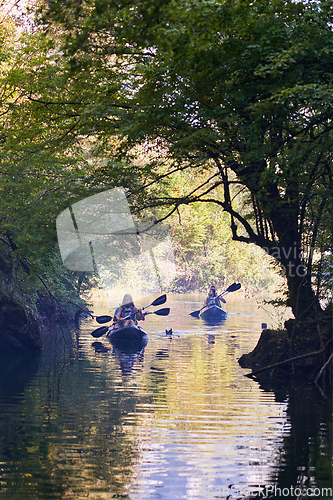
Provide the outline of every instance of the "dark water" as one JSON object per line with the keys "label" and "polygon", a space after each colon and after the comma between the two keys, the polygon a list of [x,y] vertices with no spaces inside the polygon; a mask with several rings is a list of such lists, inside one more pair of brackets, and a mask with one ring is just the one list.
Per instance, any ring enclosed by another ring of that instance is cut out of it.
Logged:
{"label": "dark water", "polygon": [[[229,294],[226,306],[229,316],[224,323],[212,327],[187,314],[201,307],[202,296],[169,296],[167,305],[171,307],[170,317],[148,316],[143,325],[149,334],[149,341],[143,352],[127,355],[115,350],[106,338],[94,339],[89,333],[99,325],[92,321],[83,322],[80,330],[72,333],[58,329],[48,341],[40,358],[30,356],[2,357],[0,372],[0,500],[112,499],[117,498],[140,500],[271,498],[332,498],[330,491],[324,488],[332,488],[332,419],[331,404],[316,391],[305,387],[295,387],[274,393],[261,388],[258,383],[244,376],[248,372],[238,365],[237,359],[255,346],[260,334],[262,321],[271,324],[271,319],[258,305],[255,299],[247,299]],[[102,303],[96,303],[95,314],[109,314]],[[165,328],[174,330],[171,337],[165,336]]]}

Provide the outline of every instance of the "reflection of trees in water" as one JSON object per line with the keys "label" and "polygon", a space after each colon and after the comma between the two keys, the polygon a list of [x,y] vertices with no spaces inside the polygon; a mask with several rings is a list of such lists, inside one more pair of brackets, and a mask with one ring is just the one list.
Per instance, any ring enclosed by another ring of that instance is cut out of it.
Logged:
{"label": "reflection of trees in water", "polygon": [[8,353],[0,355],[0,401],[7,404],[11,402],[18,402],[22,400],[24,396],[24,391],[26,387],[37,372],[41,356],[40,352],[34,353],[16,353]]}
{"label": "reflection of trees in water", "polygon": [[[124,484],[129,484],[132,469],[138,454],[135,437],[135,424],[124,426],[124,420],[129,413],[135,412],[136,398],[132,393],[117,390],[117,372],[102,373],[110,369],[110,365],[94,366],[76,350],[74,345],[69,346],[65,343],[54,352],[48,349],[48,356],[44,355],[39,366],[40,373],[36,384],[30,382],[39,367],[36,363],[24,364],[11,360],[0,368],[0,391],[2,407],[0,418],[1,433],[0,438],[1,486],[7,500],[24,500],[72,498],[81,498],[81,494],[97,489],[99,493],[115,495],[123,493]],[[6,415],[16,416],[8,419]]]}
{"label": "reflection of trees in water", "polygon": [[[212,428],[230,437],[253,437],[265,445],[266,441],[261,441],[261,431],[269,438],[269,450],[259,450],[272,465],[276,475],[272,475],[272,482],[281,488],[298,485],[298,478],[315,477],[307,482],[311,485],[330,486],[331,409],[317,393],[305,388],[290,392],[288,413],[290,425],[280,442],[280,431],[274,427],[274,399],[271,388],[264,394],[257,384],[235,371],[237,351],[234,337],[229,334],[199,335],[180,338],[166,338],[149,346],[144,352],[145,360],[143,365],[143,353],[126,353],[117,359],[126,369],[131,366],[131,376],[123,376],[112,346],[108,341],[96,343],[77,332],[76,343],[58,343],[64,334],[60,332],[40,362],[21,363],[9,357],[7,365],[0,364],[0,385],[1,399],[0,426],[1,498],[8,500],[54,500],[66,498],[79,499],[90,494],[92,498],[127,497],[126,486],[135,484],[142,444],[154,436],[154,416],[161,420],[158,425],[174,425],[174,415],[177,414],[177,430],[197,434],[202,431],[202,418],[206,419],[206,409],[215,410],[222,420],[212,420]],[[196,472],[207,472],[205,459],[201,463],[199,451]],[[281,445],[279,454],[273,444],[277,437]],[[275,398],[279,401],[286,401],[285,392]],[[253,421],[258,430],[254,431],[251,426]],[[38,377],[33,378],[38,369]]]}
{"label": "reflection of trees in water", "polygon": [[301,487],[307,487],[332,488],[332,403],[322,398],[318,391],[310,387],[305,387],[290,391],[287,411],[290,421],[290,431],[283,441],[277,483],[280,488]]}

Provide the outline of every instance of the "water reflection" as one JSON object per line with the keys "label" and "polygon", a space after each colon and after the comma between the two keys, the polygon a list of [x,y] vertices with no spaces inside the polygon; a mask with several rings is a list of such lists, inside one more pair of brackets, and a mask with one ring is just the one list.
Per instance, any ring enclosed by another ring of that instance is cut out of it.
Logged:
{"label": "water reflection", "polygon": [[129,375],[134,367],[135,363],[142,363],[144,359],[144,349],[137,351],[132,352],[132,349],[128,351],[114,347],[113,349],[113,353],[115,357],[117,363],[123,375]]}
{"label": "water reflection", "polygon": [[[245,488],[261,485],[295,485],[302,480],[318,485],[327,485],[330,469],[330,415],[320,399],[312,399],[303,392],[275,392],[261,388],[256,381],[243,376],[247,371],[240,368],[236,359],[255,347],[262,325],[268,319],[254,301],[231,298],[227,302],[228,317],[224,325],[207,325],[188,315],[203,299],[199,296],[168,297],[171,313],[165,319],[151,315],[145,325],[150,340],[143,350],[135,352],[122,352],[103,337],[97,342],[89,335],[96,326],[92,321],[83,322],[71,341],[67,337],[61,344],[57,340],[44,352],[40,363],[15,393],[19,398],[13,398],[3,389],[0,417],[0,500],[70,500],[125,498],[132,500],[161,499],[166,500],[181,499],[241,498]],[[101,310],[95,309],[96,314],[110,314],[101,303]]]}
{"label": "water reflection", "polygon": [[41,357],[41,352],[27,352],[25,353],[2,353],[0,356],[0,405],[4,400],[7,404],[8,401],[18,402],[24,398],[24,391],[27,385],[37,372]]}
{"label": "water reflection", "polygon": [[95,351],[95,353],[106,353],[110,351],[111,349],[107,347],[102,343],[98,341],[96,341],[92,343],[92,347],[94,347]]}
{"label": "water reflection", "polygon": [[[289,392],[289,402],[287,412],[290,423],[290,432],[283,439],[283,453],[281,457],[278,478],[279,488],[287,488],[292,484],[304,488],[324,488],[333,488],[332,463],[332,452],[333,448],[332,437],[332,405],[323,399],[319,392],[309,387],[299,387]],[[331,494],[325,497],[329,498],[333,497],[331,489]]]}

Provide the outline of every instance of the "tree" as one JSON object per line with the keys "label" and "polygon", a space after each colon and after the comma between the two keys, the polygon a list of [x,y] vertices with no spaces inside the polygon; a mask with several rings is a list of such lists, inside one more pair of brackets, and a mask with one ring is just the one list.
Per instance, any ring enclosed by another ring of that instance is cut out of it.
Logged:
{"label": "tree", "polygon": [[[1,292],[24,305],[25,309],[36,315],[36,306],[46,297],[56,305],[63,304],[69,299],[79,301],[76,286],[77,282],[84,286],[89,277],[85,275],[80,276],[63,269],[56,239],[55,218],[70,202],[79,196],[84,197],[92,192],[84,180],[89,166],[84,148],[75,148],[76,157],[73,153],[73,145],[65,142],[65,137],[61,137],[62,149],[55,148],[62,128],[51,123],[58,120],[54,116],[47,124],[38,118],[38,109],[43,105],[31,96],[31,89],[34,85],[37,67],[44,72],[44,79],[38,79],[39,93],[46,84],[49,92],[61,84],[66,64],[58,65],[56,71],[52,59],[45,60],[45,47],[48,41],[40,31],[24,31],[14,18],[0,15],[0,217],[0,280]],[[63,126],[68,126],[70,118],[64,123],[62,116]]]}
{"label": "tree", "polygon": [[[68,62],[67,81],[61,95],[72,95],[71,108],[78,118],[71,126],[67,124],[66,140],[92,134],[104,143],[103,154],[111,156],[107,165],[93,171],[94,181],[125,185],[130,193],[139,194],[138,207],[170,207],[170,215],[182,204],[199,202],[216,204],[229,214],[233,240],[260,245],[283,266],[287,279],[290,305],[297,318],[316,314],[320,309],[312,284],[312,263],[319,233],[325,230],[325,214],[332,209],[333,174],[332,165],[332,64],[333,60],[332,7],[328,0],[314,2],[279,0],[267,2],[243,0],[233,3],[213,0],[209,2],[162,0],[158,2],[118,2],[112,5],[106,0],[64,3],[56,0],[47,4],[44,19],[47,29],[60,25],[66,33],[66,42],[58,53]],[[192,170],[194,175],[206,173],[206,179],[191,192],[180,196],[168,191],[166,180],[184,169]],[[43,88],[43,120],[47,124],[57,105],[67,110],[63,100],[46,99],[50,89]],[[116,164],[110,140],[116,136],[121,142],[121,150],[126,152],[127,164]],[[147,158],[154,147],[158,154],[143,164],[136,164],[133,149],[137,144],[146,148]],[[237,208],[235,194],[239,190],[248,192],[248,209],[246,214]],[[220,185],[225,189],[223,201],[213,194]],[[30,98],[37,93],[33,84]]]}

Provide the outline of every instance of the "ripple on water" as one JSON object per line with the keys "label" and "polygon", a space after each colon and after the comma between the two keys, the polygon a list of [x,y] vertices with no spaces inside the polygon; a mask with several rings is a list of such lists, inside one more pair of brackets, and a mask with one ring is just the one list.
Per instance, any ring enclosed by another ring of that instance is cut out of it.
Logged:
{"label": "ripple on water", "polygon": [[[228,298],[226,306],[229,315],[226,322],[213,326],[191,317],[188,313],[200,308],[202,297],[197,302],[191,295],[185,303],[182,297],[168,298],[172,313],[166,318],[150,315],[145,323],[149,336],[149,343],[142,352],[126,354],[115,350],[106,338],[93,339],[90,334],[96,325],[88,320],[76,335],[74,346],[67,344],[57,351],[51,349],[35,370],[9,391],[0,386],[0,500],[63,500],[126,498],[133,500],[161,499],[165,500],[227,498],[234,499],[244,497],[244,487],[277,482],[282,467],[298,460],[285,445],[290,436],[291,426],[287,399],[278,402],[273,392],[264,392],[255,381],[243,376],[247,371],[239,366],[238,359],[245,352],[252,350],[258,340],[261,322],[267,322],[267,317],[254,301],[239,302]],[[322,447],[327,435],[327,427],[323,424],[320,436]],[[165,330],[171,328],[174,334],[166,337]],[[317,446],[314,438],[310,445]],[[101,310],[102,315],[111,311]]]}

